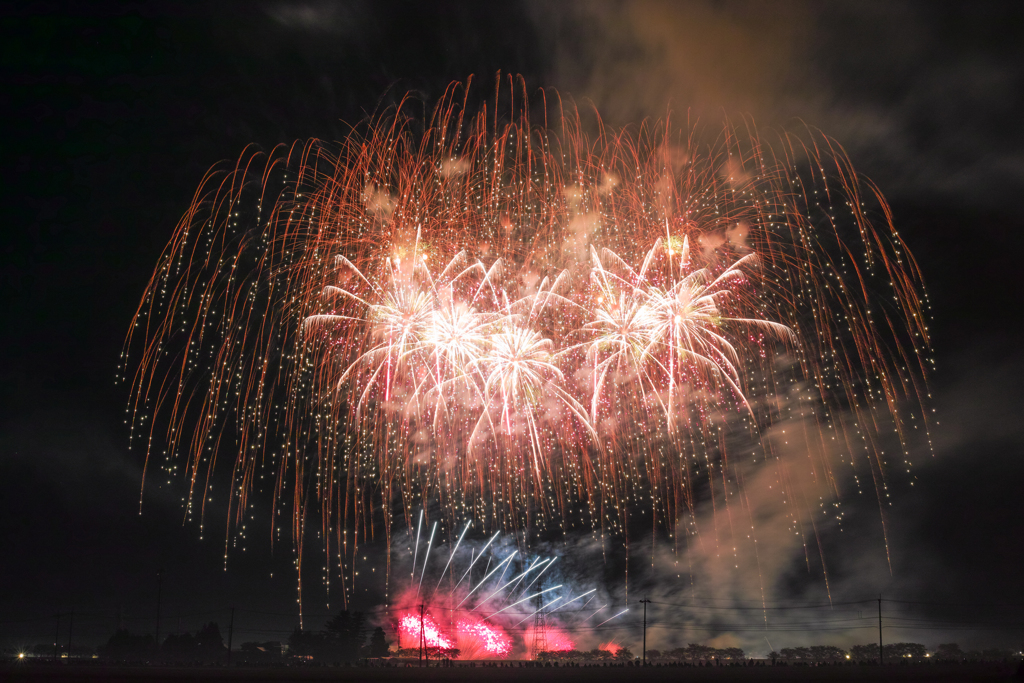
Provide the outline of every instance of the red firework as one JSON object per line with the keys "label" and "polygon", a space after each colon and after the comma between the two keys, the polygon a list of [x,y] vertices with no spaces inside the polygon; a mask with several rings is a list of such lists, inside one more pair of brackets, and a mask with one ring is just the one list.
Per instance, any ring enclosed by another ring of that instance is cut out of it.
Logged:
{"label": "red firework", "polygon": [[[821,503],[838,500],[837,470],[851,464],[870,477],[881,501],[892,463],[908,459],[904,428],[927,424],[922,406],[929,347],[920,273],[876,189],[860,181],[838,144],[822,135],[764,140],[751,127],[678,130],[669,120],[619,132],[585,124],[575,111],[537,127],[524,101],[505,116],[467,111],[456,84],[424,121],[398,109],[367,122],[334,146],[317,140],[267,154],[246,152],[235,168],[207,176],[163,254],[140,304],[126,344],[132,393],[128,420],[147,453],[166,453],[166,473],[184,471],[189,483],[188,514],[203,515],[217,462],[230,461],[228,536],[252,513],[251,493],[267,478],[277,505],[290,506],[301,579],[304,532],[318,532],[351,594],[356,548],[382,527],[389,549],[396,510],[410,520],[412,507],[434,501],[454,520],[468,514],[496,528],[567,528],[566,522],[628,534],[629,508],[644,500],[672,538],[704,485],[725,504],[730,520],[749,511],[730,507],[746,497],[735,463],[776,456],[771,442],[727,453],[730,433],[754,440],[806,406],[807,464],[821,490],[803,491],[800,479],[784,470],[773,493],[793,501],[794,522],[813,524]],[[877,432],[892,429],[904,447],[886,450]]]}
{"label": "red firework", "polygon": [[421,615],[409,612],[399,617],[398,629],[400,640],[400,646],[404,648],[413,648],[418,647],[422,644],[431,648],[454,649],[456,645],[454,640],[449,638],[436,623],[429,614]]}
{"label": "red firework", "polygon": [[477,620],[461,619],[458,624],[459,648],[462,652],[462,656],[468,658],[474,658],[480,655],[504,658],[511,654],[513,645],[512,641],[500,627]]}

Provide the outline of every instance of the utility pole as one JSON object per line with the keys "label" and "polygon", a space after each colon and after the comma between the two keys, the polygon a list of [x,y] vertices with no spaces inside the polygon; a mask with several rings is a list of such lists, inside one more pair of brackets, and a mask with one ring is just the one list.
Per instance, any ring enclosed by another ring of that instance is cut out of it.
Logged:
{"label": "utility pole", "polygon": [[56,625],[54,643],[54,660],[57,661],[59,660],[59,645],[58,641],[59,637],[60,613],[58,611],[55,616],[56,616]]}
{"label": "utility pole", "polygon": [[424,619],[424,614],[425,606],[422,602],[419,607],[420,607],[420,659],[419,663],[421,667],[423,666],[424,648],[425,642]]}
{"label": "utility pole", "polygon": [[233,605],[231,608],[231,614],[230,621],[228,629],[228,645],[227,660],[230,665],[232,654],[233,630],[234,616],[235,612],[235,608]]}
{"label": "utility pole", "polygon": [[162,568],[157,571],[158,586],[157,597],[156,628],[156,634],[155,638],[157,651],[159,651],[160,645],[159,637],[160,633],[161,604],[162,590],[162,580],[163,570]]}
{"label": "utility pole", "polygon": [[70,615],[69,631],[68,642],[68,647],[67,647],[69,663],[70,663],[71,657],[72,638],[73,622],[74,613],[72,608]]}
{"label": "utility pole", "polygon": [[643,615],[643,634],[642,665],[646,667],[646,617],[647,605],[651,602],[646,597],[639,602],[643,605],[644,614]]}
{"label": "utility pole", "polygon": [[533,641],[531,648],[533,661],[538,658],[539,653],[547,651],[548,647],[546,618],[543,612],[543,597],[541,594],[543,587],[543,580],[537,586],[538,593],[536,602],[537,612],[534,625]]}
{"label": "utility pole", "polygon": [[879,663],[880,665],[884,664],[884,659],[882,639],[882,609],[881,605],[882,601],[881,596],[878,597],[878,615],[879,637]]}

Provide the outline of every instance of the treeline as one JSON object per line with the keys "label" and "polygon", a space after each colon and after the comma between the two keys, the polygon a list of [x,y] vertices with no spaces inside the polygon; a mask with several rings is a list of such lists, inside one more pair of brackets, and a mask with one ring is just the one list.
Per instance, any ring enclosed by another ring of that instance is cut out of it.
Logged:
{"label": "treeline", "polygon": [[[937,661],[998,661],[1019,657],[1017,653],[997,648],[963,651],[957,643],[940,644],[933,652],[929,652],[925,645],[918,643],[904,643],[883,644],[882,651],[883,660],[889,662],[931,659]],[[774,660],[816,662],[832,662],[842,660],[848,660],[862,662],[879,661],[879,649],[877,643],[852,646],[848,651],[836,646],[820,646],[785,648],[768,656]]]}
{"label": "treeline", "polygon": [[[193,633],[186,632],[169,634],[159,646],[151,634],[135,634],[126,629],[118,629],[96,652],[101,658],[119,661],[157,661],[205,663],[221,663],[230,660],[256,663],[278,661],[286,658],[331,663],[349,662],[363,658],[389,657],[389,645],[383,628],[369,629],[363,614],[344,611],[327,622],[321,631],[294,630],[285,645],[277,641],[257,642],[244,642],[235,652],[229,652],[218,624],[212,621]],[[32,651],[38,656],[52,656],[54,649],[52,645],[40,645]]]}
{"label": "treeline", "polygon": [[698,644],[691,643],[684,648],[677,648],[668,651],[648,650],[648,659],[663,659],[682,661],[738,660],[745,659],[744,650],[735,647],[727,648],[719,648]]}
{"label": "treeline", "polygon": [[[668,651],[647,649],[647,661],[699,661],[724,660],[731,661],[745,659],[744,651],[739,648],[719,648],[698,644],[690,644],[684,648],[678,648]],[[627,662],[639,658],[627,646],[613,651],[602,649],[595,649],[588,651],[573,650],[554,652],[539,652],[537,659],[544,661],[613,662]]]}
{"label": "treeline", "polygon": [[175,633],[168,635],[159,648],[151,634],[135,634],[126,629],[119,629],[109,638],[107,643],[96,650],[99,656],[104,658],[125,661],[141,661],[157,658],[173,661],[204,662],[219,662],[226,658],[227,652],[218,624],[210,621],[194,633]]}
{"label": "treeline", "polygon": [[433,646],[429,646],[422,649],[416,647],[408,648],[401,648],[391,651],[387,656],[405,659],[418,658],[422,656],[429,660],[453,660],[458,659],[461,655],[461,650],[457,648],[446,648]]}
{"label": "treeline", "polygon": [[385,657],[389,656],[389,645],[383,628],[377,627],[371,635],[366,627],[364,615],[359,612],[351,613],[345,610],[325,624],[325,629],[315,632],[296,629],[288,639],[288,654],[293,657],[329,663],[351,662],[357,659]]}
{"label": "treeline", "polygon": [[571,650],[565,651],[542,651],[537,654],[536,660],[547,662],[563,661],[582,662],[632,662],[636,657],[629,648],[623,647],[614,652],[598,648],[588,651]]}
{"label": "treeline", "polygon": [[[933,652],[929,652],[924,644],[917,643],[892,643],[883,646],[884,662],[889,663],[908,661],[964,662],[969,661],[1002,661],[1020,658],[1020,653],[996,648],[963,651],[957,643],[940,644]],[[878,662],[878,644],[854,645],[848,650],[832,645],[786,648],[769,653],[769,657],[773,662],[800,663]],[[646,656],[648,662],[712,662],[725,663],[736,662],[747,659],[741,648],[719,648],[692,643],[684,647],[667,650],[648,649]],[[539,653],[537,660],[549,662],[628,662],[639,658],[628,648],[624,647],[614,652],[603,649],[584,651],[575,650]]]}

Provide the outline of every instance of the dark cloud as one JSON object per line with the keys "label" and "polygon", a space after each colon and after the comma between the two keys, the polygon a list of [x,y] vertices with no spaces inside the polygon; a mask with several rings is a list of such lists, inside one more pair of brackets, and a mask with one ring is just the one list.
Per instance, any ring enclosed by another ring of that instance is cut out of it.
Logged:
{"label": "dark cloud", "polygon": [[362,26],[364,9],[361,3],[353,2],[344,3],[320,2],[298,3],[283,2],[266,5],[265,10],[268,16],[286,28],[317,33],[321,32],[350,37],[357,35]]}
{"label": "dark cloud", "polygon": [[539,32],[554,49],[548,81],[581,102],[592,101],[607,120],[620,123],[664,115],[669,102],[680,120],[689,115],[710,119],[752,117],[757,126],[796,129],[804,122],[836,138],[850,153],[859,169],[881,182],[887,194],[901,197],[929,192],[951,202],[1007,207],[1024,186],[1024,132],[1014,119],[1024,101],[1024,61],[1009,47],[1005,28],[1024,19],[1019,6],[985,4],[953,8],[909,3],[760,3],[744,1],[675,3],[667,0],[529,3]]}

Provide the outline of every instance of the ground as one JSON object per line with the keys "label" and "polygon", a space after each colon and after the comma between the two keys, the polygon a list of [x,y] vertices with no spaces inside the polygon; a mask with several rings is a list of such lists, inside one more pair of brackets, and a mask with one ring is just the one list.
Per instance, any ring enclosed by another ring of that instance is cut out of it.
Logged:
{"label": "ground", "polygon": [[419,681],[423,680],[456,682],[486,680],[490,683],[521,681],[528,677],[531,683],[543,681],[623,681],[638,677],[654,683],[665,681],[751,681],[790,682],[813,681],[851,683],[901,682],[916,683],[1008,682],[1023,679],[1016,664],[982,664],[905,666],[765,667],[678,668],[674,667],[622,668],[588,667],[501,668],[460,666],[455,668],[373,668],[351,667],[294,668],[290,667],[214,667],[198,668],[176,667],[133,667],[0,664],[0,681],[34,681],[79,683],[149,681],[156,683],[219,681]]}

